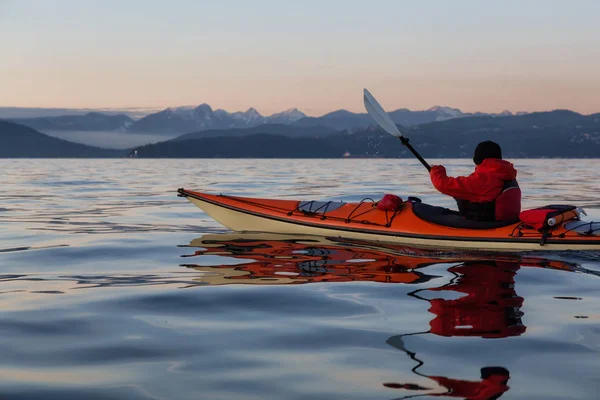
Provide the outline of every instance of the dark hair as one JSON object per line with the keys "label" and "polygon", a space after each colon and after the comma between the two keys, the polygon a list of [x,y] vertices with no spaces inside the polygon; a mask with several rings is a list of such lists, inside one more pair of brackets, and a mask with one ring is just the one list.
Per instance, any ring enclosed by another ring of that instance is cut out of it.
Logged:
{"label": "dark hair", "polygon": [[502,159],[502,154],[500,146],[496,143],[492,141],[485,141],[480,143],[479,143],[475,150],[473,158],[474,164],[479,165],[484,160],[488,158]]}

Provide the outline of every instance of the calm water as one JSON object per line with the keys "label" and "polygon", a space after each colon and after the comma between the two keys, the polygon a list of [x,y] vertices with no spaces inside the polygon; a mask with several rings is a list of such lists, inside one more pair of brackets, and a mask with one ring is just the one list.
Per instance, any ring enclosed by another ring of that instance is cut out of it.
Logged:
{"label": "calm water", "polygon": [[[426,253],[399,247],[378,248],[364,243],[232,234],[175,192],[178,187],[224,193],[283,198],[358,200],[390,193],[419,196],[427,202],[451,207],[452,202],[431,190],[425,170],[413,160],[0,160],[0,398],[23,399],[388,399],[408,398],[597,399],[600,387],[600,253],[525,254],[488,258],[472,254]],[[516,160],[526,208],[558,202],[582,205],[592,218],[600,219],[600,160]],[[440,161],[454,174],[468,173],[471,168],[467,160]]]}

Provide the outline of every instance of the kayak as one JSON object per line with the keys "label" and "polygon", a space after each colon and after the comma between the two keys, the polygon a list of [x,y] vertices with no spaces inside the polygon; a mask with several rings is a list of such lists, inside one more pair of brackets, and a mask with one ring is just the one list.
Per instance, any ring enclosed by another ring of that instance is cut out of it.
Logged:
{"label": "kayak", "polygon": [[408,198],[397,211],[385,211],[378,208],[375,201],[368,199],[358,202],[274,199],[235,196],[192,191],[180,188],[177,195],[186,198],[222,225],[236,232],[264,232],[347,238],[400,244],[418,247],[479,251],[529,251],[600,250],[600,222],[580,220],[578,214],[567,220],[553,219],[544,230],[537,229],[521,221],[505,222],[483,222],[464,219],[454,211],[424,203],[417,198]]}

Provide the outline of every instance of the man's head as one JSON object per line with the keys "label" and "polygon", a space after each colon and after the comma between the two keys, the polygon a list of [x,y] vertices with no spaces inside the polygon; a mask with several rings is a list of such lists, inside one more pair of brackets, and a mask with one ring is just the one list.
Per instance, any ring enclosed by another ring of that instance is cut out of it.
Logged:
{"label": "man's head", "polygon": [[477,165],[481,164],[485,159],[489,158],[502,159],[502,155],[500,146],[496,143],[491,141],[486,141],[479,143],[475,150],[473,158],[474,163]]}

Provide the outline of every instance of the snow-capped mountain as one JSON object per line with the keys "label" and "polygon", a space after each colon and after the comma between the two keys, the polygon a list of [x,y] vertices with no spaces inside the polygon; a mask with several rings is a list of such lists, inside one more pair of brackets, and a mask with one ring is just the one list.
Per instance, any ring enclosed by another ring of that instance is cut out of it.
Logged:
{"label": "snow-capped mountain", "polygon": [[268,122],[273,123],[288,123],[295,122],[301,119],[306,117],[306,114],[305,114],[296,108],[292,108],[279,113],[274,114],[267,118]]}
{"label": "snow-capped mountain", "polygon": [[216,110],[221,111],[226,114],[231,116],[232,118],[236,120],[245,122],[249,126],[259,123],[263,123],[265,119],[255,108],[251,108],[244,112],[235,112],[230,114],[224,110]]}
{"label": "snow-capped mountain", "polygon": [[514,114],[508,110],[504,110],[500,113],[496,115],[500,116],[513,116]]}
{"label": "snow-capped mountain", "polygon": [[211,107],[207,104],[201,104],[200,106],[194,107],[187,106],[183,107],[168,108],[159,112],[151,114],[137,121],[130,126],[129,132],[155,133],[181,133],[214,128],[223,117],[216,116]]}
{"label": "snow-capped mountain", "polygon": [[166,111],[170,114],[174,116],[189,120],[204,121],[208,124],[214,114],[214,113],[210,105],[204,103],[196,107],[187,106],[174,108],[167,108]]}
{"label": "snow-capped mountain", "polygon": [[453,108],[445,106],[435,106],[425,111],[438,114],[436,120],[441,120],[461,117],[465,115],[460,109]]}
{"label": "snow-capped mountain", "polygon": [[458,109],[445,106],[434,106],[427,110],[427,112],[432,112],[437,114],[436,120],[441,121],[446,119],[466,117],[475,116],[494,116],[499,117],[521,115],[526,115],[527,113],[522,112],[514,114],[508,110],[504,110],[499,113],[487,113],[481,112],[469,113],[465,113]]}
{"label": "snow-capped mountain", "polygon": [[211,129],[247,128],[269,123],[290,124],[307,116],[296,108],[271,115],[266,117],[261,115],[256,109],[251,108],[244,112],[238,112],[230,113],[222,109],[213,110],[208,104],[202,104],[196,107],[185,106],[181,107],[168,108],[157,113],[151,114],[135,122],[130,128],[131,132],[179,134]]}

